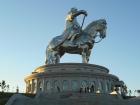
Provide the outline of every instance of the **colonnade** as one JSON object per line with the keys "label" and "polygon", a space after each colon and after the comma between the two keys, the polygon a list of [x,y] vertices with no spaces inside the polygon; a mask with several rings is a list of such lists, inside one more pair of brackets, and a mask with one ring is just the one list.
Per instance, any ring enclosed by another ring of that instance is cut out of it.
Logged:
{"label": "colonnade", "polygon": [[60,92],[72,91],[75,92],[94,92],[92,93],[99,91],[102,93],[108,93],[112,91],[112,86],[114,85],[112,85],[114,81],[104,79],[100,79],[94,78],[86,80],[88,79],[59,79],[61,80],[56,79],[40,78],[38,79],[31,79],[26,81],[26,92],[29,93],[36,93],[40,91],[47,92],[47,93]]}

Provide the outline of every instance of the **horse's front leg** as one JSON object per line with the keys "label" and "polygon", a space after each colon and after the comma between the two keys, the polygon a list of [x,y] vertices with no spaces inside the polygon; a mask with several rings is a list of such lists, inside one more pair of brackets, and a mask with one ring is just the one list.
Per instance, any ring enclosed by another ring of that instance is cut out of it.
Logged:
{"label": "horse's front leg", "polygon": [[82,63],[88,63],[87,59],[86,58],[86,53],[84,52],[82,52]]}
{"label": "horse's front leg", "polygon": [[87,55],[86,56],[87,62],[89,62],[89,58],[91,53],[91,49],[88,49],[87,54],[86,52]]}
{"label": "horse's front leg", "polygon": [[81,46],[82,50],[82,63],[88,63],[88,58],[87,60],[88,56],[87,58],[88,45],[83,45],[85,46]]}

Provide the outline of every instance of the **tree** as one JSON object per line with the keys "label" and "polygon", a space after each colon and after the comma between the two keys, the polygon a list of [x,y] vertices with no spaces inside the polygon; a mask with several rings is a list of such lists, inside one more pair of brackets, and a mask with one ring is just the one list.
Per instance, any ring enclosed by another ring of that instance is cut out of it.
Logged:
{"label": "tree", "polygon": [[132,93],[132,92],[130,89],[128,92],[130,97]]}
{"label": "tree", "polygon": [[2,80],[1,84],[0,82],[0,86],[3,93],[6,89],[7,88],[9,88],[9,85],[6,85],[6,84],[5,80]]}
{"label": "tree", "polygon": [[140,90],[137,90],[137,92],[140,96]]}
{"label": "tree", "polygon": [[7,92],[9,92],[10,87],[9,84],[5,87],[7,88]]}

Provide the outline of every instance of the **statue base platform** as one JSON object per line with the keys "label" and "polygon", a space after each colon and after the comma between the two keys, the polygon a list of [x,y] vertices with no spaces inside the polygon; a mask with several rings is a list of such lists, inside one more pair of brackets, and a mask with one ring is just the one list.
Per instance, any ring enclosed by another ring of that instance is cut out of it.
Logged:
{"label": "statue base platform", "polygon": [[111,74],[109,74],[109,70],[105,67],[93,64],[75,63],[61,63],[57,64],[45,65],[39,67],[32,72],[33,73],[25,78],[26,86],[26,92],[29,93],[45,92],[50,93],[69,92],[74,93],[78,92],[82,93],[83,92],[87,92],[92,93],[90,92],[97,93],[97,92],[104,93],[110,93],[116,85],[119,85],[121,87],[122,84],[123,86],[123,82],[121,81],[118,80],[120,79],[116,76]]}

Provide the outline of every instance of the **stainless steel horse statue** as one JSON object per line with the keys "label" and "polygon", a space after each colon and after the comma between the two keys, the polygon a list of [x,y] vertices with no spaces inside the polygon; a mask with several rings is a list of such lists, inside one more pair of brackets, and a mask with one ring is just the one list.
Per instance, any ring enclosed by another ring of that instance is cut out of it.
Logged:
{"label": "stainless steel horse statue", "polygon": [[97,38],[98,36],[102,39],[106,37],[106,34],[107,24],[105,19],[100,19],[95,21],[94,21],[89,24],[84,30],[82,30],[80,34],[74,39],[72,43],[71,42],[69,39],[64,40],[63,42],[58,44],[59,40],[61,40],[62,36],[62,35],[54,37],[47,47],[46,52],[46,62],[44,63],[49,64],[55,64],[60,63],[60,58],[66,53],[74,54],[78,54],[82,55],[82,62],[84,63],[88,63],[91,52],[92,49],[95,43],[96,36]]}

